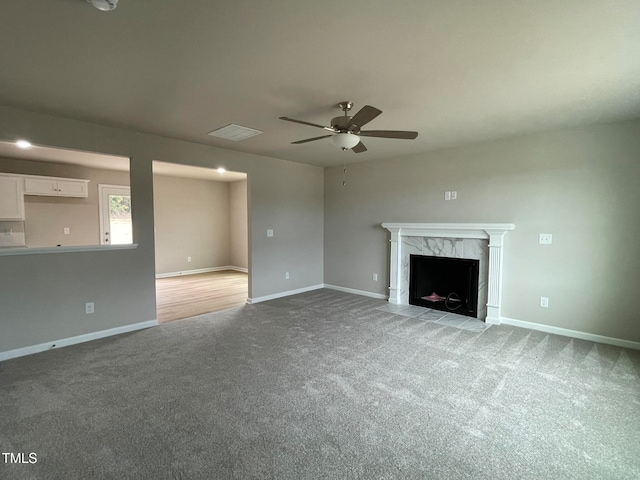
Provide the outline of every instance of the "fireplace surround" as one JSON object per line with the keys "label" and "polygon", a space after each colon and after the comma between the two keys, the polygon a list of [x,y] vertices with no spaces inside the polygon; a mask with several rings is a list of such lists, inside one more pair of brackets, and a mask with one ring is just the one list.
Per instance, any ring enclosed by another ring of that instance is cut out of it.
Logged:
{"label": "fireplace surround", "polygon": [[389,276],[390,280],[389,293],[389,302],[395,304],[409,304],[409,281],[409,254],[432,255],[455,258],[474,258],[480,261],[479,277],[478,310],[477,317],[491,324],[500,324],[501,313],[502,266],[504,235],[515,228],[515,224],[503,223],[482,224],[478,223],[383,223],[382,227],[391,232],[391,239]]}

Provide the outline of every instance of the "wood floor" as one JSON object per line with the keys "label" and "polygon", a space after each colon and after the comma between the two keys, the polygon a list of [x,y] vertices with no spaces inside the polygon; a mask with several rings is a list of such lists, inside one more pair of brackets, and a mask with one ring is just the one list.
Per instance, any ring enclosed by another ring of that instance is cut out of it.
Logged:
{"label": "wood floor", "polygon": [[229,308],[235,306],[245,304],[248,296],[248,274],[236,271],[226,270],[222,271],[157,279],[156,280],[157,314],[159,323],[162,323]]}

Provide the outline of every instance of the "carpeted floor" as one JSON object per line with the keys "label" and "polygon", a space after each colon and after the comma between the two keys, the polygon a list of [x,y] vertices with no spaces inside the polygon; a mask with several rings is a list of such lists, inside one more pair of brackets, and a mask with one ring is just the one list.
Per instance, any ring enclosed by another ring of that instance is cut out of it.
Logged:
{"label": "carpeted floor", "polygon": [[556,479],[640,479],[640,352],[506,326],[470,331],[385,310],[385,302],[328,290],[319,291],[210,314],[141,331],[0,363],[0,451],[37,454],[37,464],[4,464],[0,457],[0,479],[55,479],[124,478],[143,479],[251,478],[298,479],[314,478]]}

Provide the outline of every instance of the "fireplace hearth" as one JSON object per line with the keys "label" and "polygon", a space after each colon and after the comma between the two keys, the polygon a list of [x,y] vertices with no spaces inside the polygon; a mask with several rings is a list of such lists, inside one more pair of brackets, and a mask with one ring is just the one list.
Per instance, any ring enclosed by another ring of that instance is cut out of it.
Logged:
{"label": "fireplace hearth", "polygon": [[418,255],[410,255],[409,303],[415,305],[477,318],[479,260]]}

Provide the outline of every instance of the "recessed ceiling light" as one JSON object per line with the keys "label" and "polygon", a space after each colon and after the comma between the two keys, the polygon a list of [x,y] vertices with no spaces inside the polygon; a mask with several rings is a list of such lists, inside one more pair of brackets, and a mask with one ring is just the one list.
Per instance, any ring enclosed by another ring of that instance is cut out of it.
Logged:
{"label": "recessed ceiling light", "polygon": [[239,141],[264,133],[258,130],[243,126],[235,124],[230,124],[210,132],[207,135],[234,141]]}
{"label": "recessed ceiling light", "polygon": [[27,149],[32,147],[32,144],[29,142],[25,140],[20,140],[16,141],[16,146],[17,146],[22,149]]}
{"label": "recessed ceiling light", "polygon": [[223,168],[221,167],[217,169],[217,172],[223,174],[221,173],[225,173],[227,171]]}

